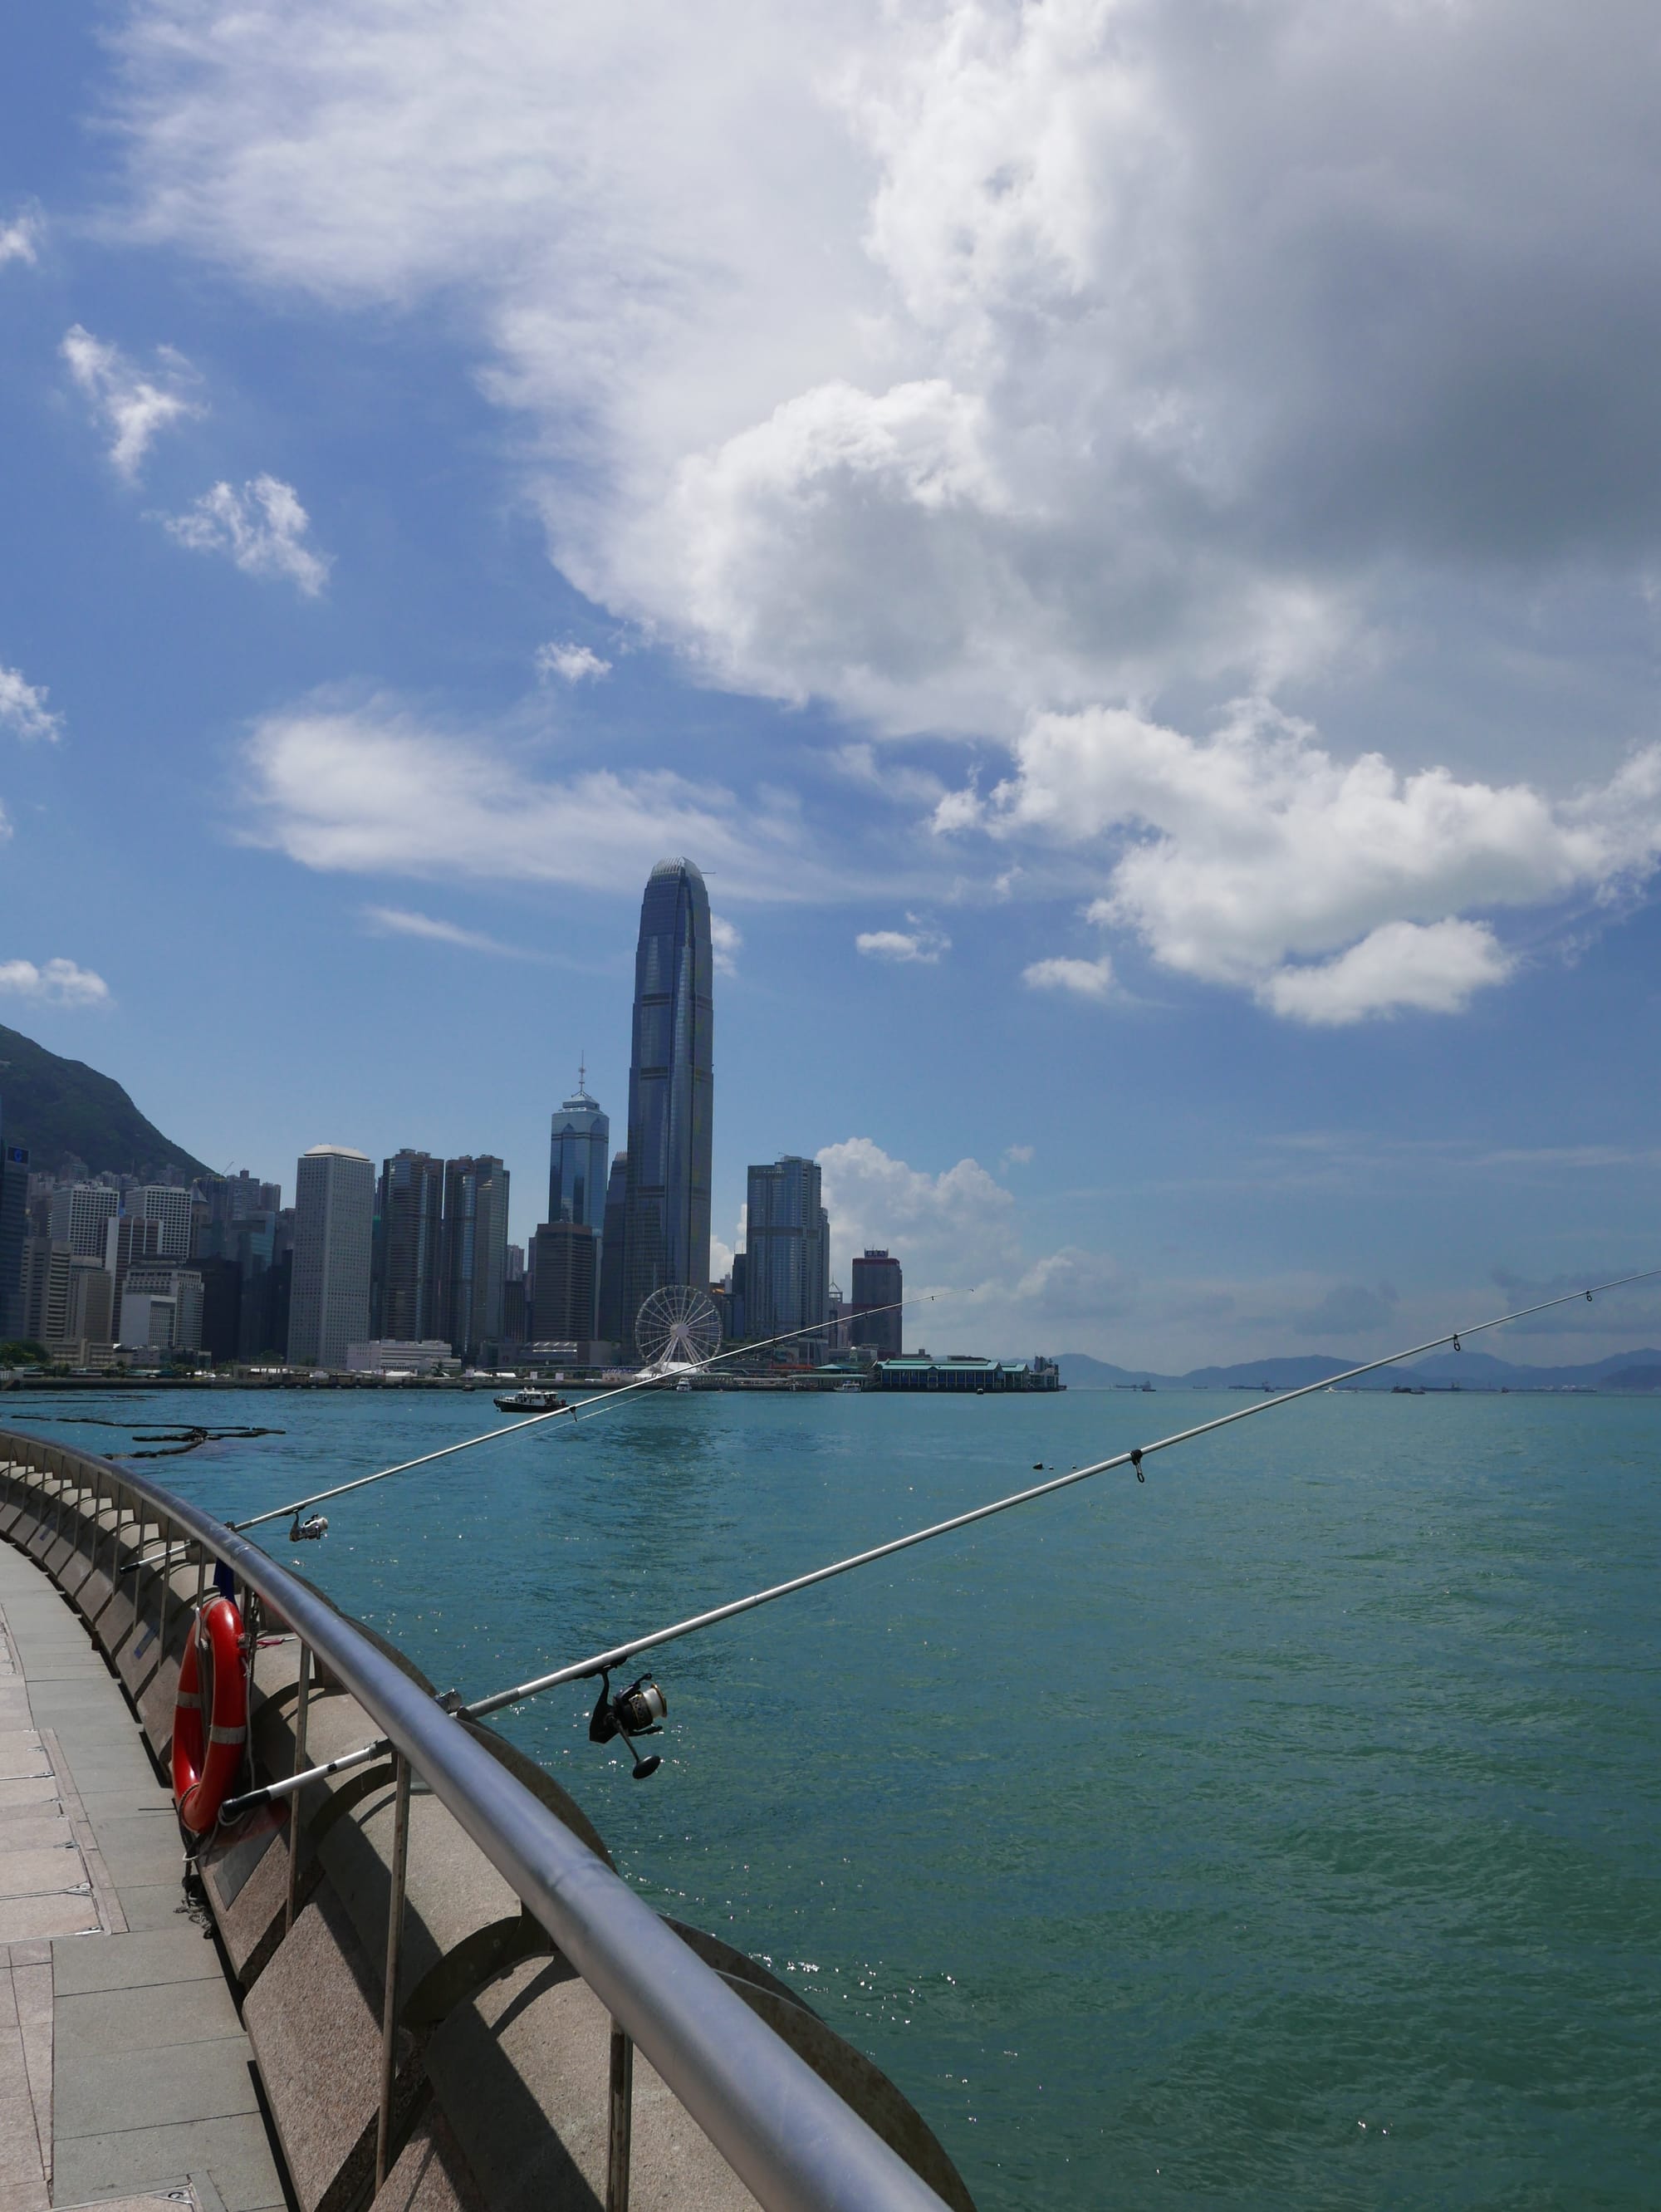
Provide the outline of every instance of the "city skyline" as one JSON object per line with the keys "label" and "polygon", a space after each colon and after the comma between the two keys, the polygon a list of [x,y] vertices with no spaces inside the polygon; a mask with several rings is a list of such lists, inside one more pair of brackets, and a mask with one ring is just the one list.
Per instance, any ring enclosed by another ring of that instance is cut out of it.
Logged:
{"label": "city skyline", "polygon": [[[640,882],[664,853],[691,853],[707,879],[722,1023],[712,1234],[733,1246],[749,1165],[788,1148],[821,1164],[840,1281],[857,1244],[900,1237],[918,1280],[987,1284],[962,1330],[1175,1367],[1297,1344],[1373,1352],[1537,1285],[1642,1265],[1661,1184],[1649,1102],[1661,1077],[1661,794],[1652,681],[1661,510],[1646,398],[1660,361],[1643,104],[1661,65],[1607,0],[1580,18],[1275,1],[1215,50],[1175,10],[947,15],[815,10],[711,84],[707,30],[669,15],[606,25],[506,0],[498,37],[476,45],[461,17],[256,0],[217,26],[168,0],[125,0],[114,20],[33,9],[0,98],[0,380],[10,520],[0,603],[1,1018],[120,1079],[199,1159],[279,1171],[318,1139],[507,1161],[518,1243],[541,1219],[549,1119],[579,1058],[624,1149],[631,939]],[[1614,1310],[1549,1325],[1554,1356],[1617,1348]],[[412,84],[470,85],[411,128]],[[1634,1329],[1661,1332],[1661,1301],[1631,1298]]]}

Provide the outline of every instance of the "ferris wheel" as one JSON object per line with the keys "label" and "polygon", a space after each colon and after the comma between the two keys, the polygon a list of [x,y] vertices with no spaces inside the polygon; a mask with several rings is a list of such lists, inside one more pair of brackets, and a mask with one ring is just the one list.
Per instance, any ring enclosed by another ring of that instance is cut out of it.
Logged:
{"label": "ferris wheel", "polygon": [[669,1285],[652,1292],[640,1306],[635,1326],[635,1340],[644,1371],[659,1373],[688,1371],[706,1363],[718,1349],[721,1339],[721,1322],[713,1302],[705,1291],[689,1285]]}

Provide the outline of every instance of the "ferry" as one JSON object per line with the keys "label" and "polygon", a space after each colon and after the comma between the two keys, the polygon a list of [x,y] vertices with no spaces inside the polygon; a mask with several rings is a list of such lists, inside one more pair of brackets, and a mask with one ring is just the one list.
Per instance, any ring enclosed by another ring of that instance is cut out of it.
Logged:
{"label": "ferry", "polygon": [[556,1392],[532,1386],[524,1386],[518,1389],[495,1396],[494,1402],[501,1412],[530,1414],[553,1413],[568,1409],[567,1401]]}

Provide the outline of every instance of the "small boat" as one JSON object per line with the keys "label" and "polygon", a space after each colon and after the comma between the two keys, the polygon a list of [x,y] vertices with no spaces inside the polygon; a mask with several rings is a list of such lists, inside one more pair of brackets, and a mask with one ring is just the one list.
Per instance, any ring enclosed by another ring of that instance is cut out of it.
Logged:
{"label": "small boat", "polygon": [[555,1391],[528,1386],[495,1396],[494,1402],[498,1409],[504,1412],[530,1414],[552,1413],[568,1409],[567,1401]]}

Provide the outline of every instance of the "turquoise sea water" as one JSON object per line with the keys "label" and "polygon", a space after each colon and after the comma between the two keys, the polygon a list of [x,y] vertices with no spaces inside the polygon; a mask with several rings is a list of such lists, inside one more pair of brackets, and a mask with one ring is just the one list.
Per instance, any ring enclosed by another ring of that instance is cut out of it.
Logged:
{"label": "turquoise sea water", "polygon": [[[1322,1395],[1150,1462],[1146,1486],[1119,1473],[662,1651],[652,1662],[670,1702],[664,1770],[646,1784],[586,1741],[585,1692],[562,1691],[498,1723],[561,1776],[646,1894],[767,1960],[906,2090],[956,2158],[983,2212],[1128,2206],[1638,2208],[1661,2202],[1661,1401],[1593,1398]],[[1072,1392],[1051,1400],[665,1395],[620,1402],[574,1437],[556,1424],[334,1504],[323,1547],[271,1546],[411,1653],[438,1684],[477,1694],[1006,1490],[1234,1407],[1231,1395]],[[286,1429],[146,1469],[227,1518],[458,1437],[496,1419],[484,1396],[288,1393],[215,1397],[215,1416]],[[110,1452],[127,1431],[65,1424],[67,1400],[7,1396],[0,1422]],[[76,1401],[75,1413],[166,1422],[184,1400]]]}

